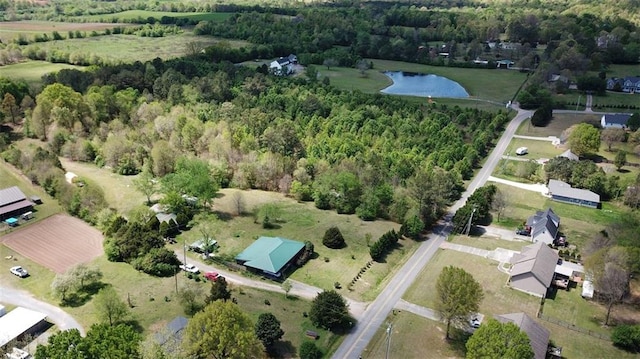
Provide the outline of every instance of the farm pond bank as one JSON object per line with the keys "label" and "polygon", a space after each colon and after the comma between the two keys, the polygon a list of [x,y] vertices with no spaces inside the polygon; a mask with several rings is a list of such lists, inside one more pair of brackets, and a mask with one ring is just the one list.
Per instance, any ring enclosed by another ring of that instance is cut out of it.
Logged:
{"label": "farm pond bank", "polygon": [[460,98],[466,98],[470,96],[460,84],[445,77],[432,74],[428,74],[398,71],[388,71],[383,73],[394,83],[390,86],[385,88],[380,92],[387,94],[404,95],[423,97],[437,97]]}

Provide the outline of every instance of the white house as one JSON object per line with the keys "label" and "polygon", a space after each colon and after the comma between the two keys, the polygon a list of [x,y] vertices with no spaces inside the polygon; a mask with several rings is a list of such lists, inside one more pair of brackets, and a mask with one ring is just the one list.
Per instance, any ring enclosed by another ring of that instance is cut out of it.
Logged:
{"label": "white house", "polygon": [[631,116],[630,114],[624,114],[620,113],[618,114],[606,114],[601,117],[600,123],[602,128],[619,128],[626,129],[628,121]]}
{"label": "white house", "polygon": [[299,63],[298,62],[297,56],[293,54],[288,55],[290,56],[280,58],[271,62],[269,68],[270,72],[276,75],[282,76],[283,75],[289,75],[294,71],[290,65]]}

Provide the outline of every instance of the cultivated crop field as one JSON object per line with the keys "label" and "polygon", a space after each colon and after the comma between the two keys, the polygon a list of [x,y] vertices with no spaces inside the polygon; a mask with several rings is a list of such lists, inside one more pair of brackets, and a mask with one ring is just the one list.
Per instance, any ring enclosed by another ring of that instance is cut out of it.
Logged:
{"label": "cultivated crop field", "polygon": [[58,273],[62,273],[76,264],[88,262],[103,254],[102,242],[103,238],[99,231],[79,219],[65,215],[55,215],[37,223],[23,228],[19,227],[12,232],[0,238],[2,243],[24,256]]}

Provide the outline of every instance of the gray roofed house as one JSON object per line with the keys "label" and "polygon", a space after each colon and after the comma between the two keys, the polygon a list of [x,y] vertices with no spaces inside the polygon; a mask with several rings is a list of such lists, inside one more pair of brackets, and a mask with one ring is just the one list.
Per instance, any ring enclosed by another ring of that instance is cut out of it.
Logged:
{"label": "gray roofed house", "polygon": [[600,123],[602,128],[619,128],[623,129],[627,128],[627,123],[632,114],[616,113],[618,114],[606,114],[601,117]]}
{"label": "gray roofed house", "polygon": [[555,269],[559,257],[557,253],[546,245],[541,240],[531,245],[524,247],[520,254],[516,254],[512,257],[509,282],[511,287],[535,296],[542,297],[546,296],[547,290],[550,286],[554,277]]}
{"label": "gray roofed house", "polygon": [[168,345],[170,350],[172,347],[176,347],[181,344],[184,329],[188,323],[188,319],[181,316],[179,316],[167,324],[165,328],[160,332],[155,335],[156,342],[162,346]]}
{"label": "gray roofed house", "polygon": [[555,214],[551,208],[544,211],[537,211],[536,214],[528,218],[526,222],[526,225],[529,230],[532,242],[543,242],[546,244],[552,244],[555,240],[558,234],[560,222],[560,218]]}
{"label": "gray roofed house", "polygon": [[558,157],[563,157],[573,161],[579,161],[579,156],[575,154],[569,149],[570,150],[568,150],[557,156]]}
{"label": "gray roofed house", "polygon": [[34,203],[28,200],[25,195],[17,186],[10,187],[0,190],[0,220],[19,215],[25,212],[31,211],[34,205]]}
{"label": "gray roofed house", "polygon": [[583,189],[573,188],[565,182],[558,180],[551,179],[548,184],[549,194],[554,201],[562,202],[572,204],[594,208],[598,208],[600,205],[600,195],[591,191]]}
{"label": "gray roofed house", "polygon": [[529,338],[531,346],[533,350],[535,359],[545,359],[548,350],[550,333],[549,330],[538,323],[532,318],[523,312],[518,313],[513,313],[496,316],[497,320],[503,323],[512,323],[518,326],[522,331],[526,333]]}

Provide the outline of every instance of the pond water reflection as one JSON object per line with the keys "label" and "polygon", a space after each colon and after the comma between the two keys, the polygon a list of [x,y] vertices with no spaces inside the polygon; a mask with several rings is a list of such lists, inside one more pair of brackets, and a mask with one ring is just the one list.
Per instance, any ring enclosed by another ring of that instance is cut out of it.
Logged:
{"label": "pond water reflection", "polygon": [[447,78],[431,74],[425,74],[405,72],[385,72],[383,73],[393,81],[392,85],[380,91],[386,94],[406,95],[422,97],[430,97],[466,98],[470,96],[463,87],[458,83]]}

